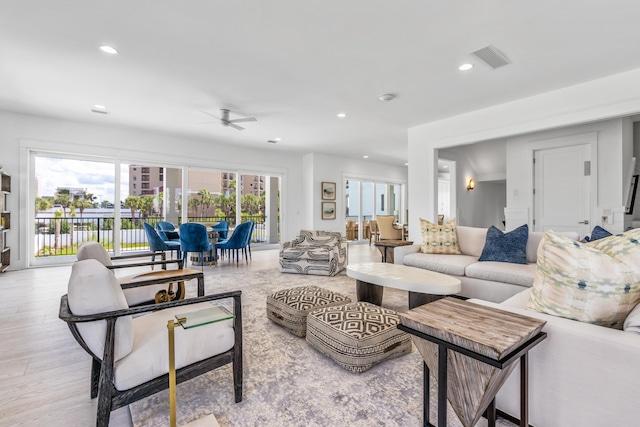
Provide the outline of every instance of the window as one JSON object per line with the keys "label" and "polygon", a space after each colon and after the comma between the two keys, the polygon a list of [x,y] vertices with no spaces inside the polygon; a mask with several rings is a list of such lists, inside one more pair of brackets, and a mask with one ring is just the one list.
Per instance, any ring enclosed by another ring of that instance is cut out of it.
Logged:
{"label": "window", "polygon": [[149,175],[142,175],[141,178],[142,181],[149,181]]}

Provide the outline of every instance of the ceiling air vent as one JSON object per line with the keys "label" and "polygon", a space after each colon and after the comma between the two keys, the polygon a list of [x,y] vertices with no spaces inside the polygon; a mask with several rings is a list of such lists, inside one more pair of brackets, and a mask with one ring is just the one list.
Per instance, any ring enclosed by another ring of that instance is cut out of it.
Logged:
{"label": "ceiling air vent", "polygon": [[493,46],[490,45],[470,53],[475,56],[484,62],[493,69],[496,69],[505,65],[506,65],[512,62],[503,53]]}

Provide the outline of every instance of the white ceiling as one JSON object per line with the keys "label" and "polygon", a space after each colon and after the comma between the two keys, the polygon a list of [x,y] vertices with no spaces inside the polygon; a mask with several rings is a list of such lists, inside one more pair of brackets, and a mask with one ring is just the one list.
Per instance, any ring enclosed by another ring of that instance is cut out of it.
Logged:
{"label": "white ceiling", "polygon": [[[127,0],[92,1],[84,0],[0,0],[0,109],[82,121],[140,127],[216,141],[275,150],[312,151],[358,158],[367,153],[371,160],[399,165],[407,161],[407,129],[416,125],[640,67],[640,2],[636,0],[605,2],[600,0],[480,1],[456,0],[235,0]],[[468,54],[491,43],[510,57],[513,63],[493,71]],[[220,107],[232,110],[231,117],[256,116],[259,122],[243,124],[244,132],[210,123],[203,111],[218,115]],[[97,50],[100,44],[114,45],[121,53],[112,57]],[[95,103],[107,105],[110,115],[100,115],[89,111]],[[377,97],[387,92],[398,95],[392,102],[380,102]],[[477,65],[471,72],[462,72],[456,68],[467,61]],[[265,143],[276,136],[283,139],[277,145]],[[347,112],[348,118],[337,119],[337,112]]]}

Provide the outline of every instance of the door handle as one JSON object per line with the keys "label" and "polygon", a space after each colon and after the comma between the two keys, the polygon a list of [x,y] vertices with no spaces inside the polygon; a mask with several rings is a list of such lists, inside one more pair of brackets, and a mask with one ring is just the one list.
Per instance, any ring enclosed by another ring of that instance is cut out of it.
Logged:
{"label": "door handle", "polygon": [[577,223],[582,224],[588,225],[589,224],[589,220],[585,220]]}

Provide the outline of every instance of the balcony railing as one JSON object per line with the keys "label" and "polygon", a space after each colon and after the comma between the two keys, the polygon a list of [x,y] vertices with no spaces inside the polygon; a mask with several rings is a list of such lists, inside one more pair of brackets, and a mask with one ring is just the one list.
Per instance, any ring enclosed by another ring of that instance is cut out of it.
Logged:
{"label": "balcony railing", "polygon": [[[114,219],[101,217],[71,217],[67,218],[37,218],[35,224],[35,257],[42,257],[72,255],[76,254],[78,246],[85,241],[97,241],[102,243],[108,251],[113,251],[114,233]],[[147,236],[143,226],[144,221],[155,227],[157,222],[165,219],[161,217],[148,217],[141,219],[120,218],[120,248],[121,252],[148,250]],[[252,243],[266,243],[265,216],[261,215],[248,216],[243,214],[242,221],[254,221],[255,225],[252,237]],[[220,217],[188,217],[189,222],[211,222],[224,220],[230,223],[230,232],[235,228],[236,218]]]}

